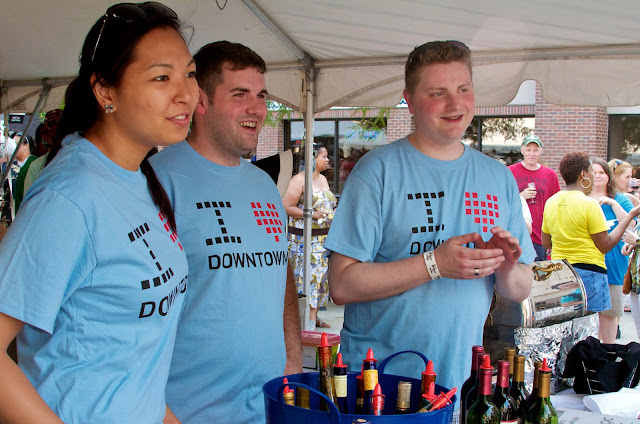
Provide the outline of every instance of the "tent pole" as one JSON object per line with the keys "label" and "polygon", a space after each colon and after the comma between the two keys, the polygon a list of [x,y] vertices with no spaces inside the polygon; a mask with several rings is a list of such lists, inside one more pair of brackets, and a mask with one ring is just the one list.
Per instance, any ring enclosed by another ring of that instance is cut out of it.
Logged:
{"label": "tent pole", "polygon": [[307,296],[306,309],[304,313],[305,331],[315,331],[316,322],[310,320],[310,290],[311,268],[311,240],[313,205],[312,204],[312,178],[314,159],[313,154],[314,132],[314,89],[316,78],[316,72],[315,68],[311,67],[306,69],[305,74],[305,97],[306,103],[304,115],[305,135],[305,172],[304,199],[303,220],[304,224],[303,235],[303,246],[304,268],[303,274],[304,288],[304,292]]}

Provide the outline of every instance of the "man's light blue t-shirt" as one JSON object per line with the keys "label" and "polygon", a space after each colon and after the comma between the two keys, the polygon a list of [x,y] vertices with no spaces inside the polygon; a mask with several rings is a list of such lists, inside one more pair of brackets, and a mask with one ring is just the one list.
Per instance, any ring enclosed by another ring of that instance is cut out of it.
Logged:
{"label": "man's light blue t-shirt", "polygon": [[264,399],[261,388],[264,383],[284,374],[286,355],[283,330],[283,314],[287,264],[286,216],[277,187],[266,173],[243,159],[235,168],[218,165],[201,156],[186,141],[167,148],[152,157],[151,163],[168,193],[175,210],[178,232],[186,252],[189,265],[189,291],[178,330],[176,346],[167,389],[167,403],[183,424],[224,422],[245,423],[265,423]]}
{"label": "man's light blue t-shirt", "polygon": [[[507,168],[498,162],[466,146],[461,157],[452,161],[441,161],[423,155],[404,138],[365,154],[349,176],[325,245],[328,249],[363,262],[390,262],[432,250],[451,237],[476,232],[487,242],[491,237],[490,228],[500,226],[519,239],[523,250],[520,262],[529,264],[534,260],[535,254],[522,214],[521,202],[515,181]],[[448,387],[460,387],[469,374],[472,345],[482,344],[483,326],[489,310],[494,286],[494,276],[480,279],[464,280],[442,279],[428,282],[404,293],[381,300],[346,305],[343,329],[341,333],[341,350],[350,370],[358,371],[369,347],[373,348],[376,358],[383,359],[398,351],[413,350],[421,352],[434,362],[438,384]],[[404,355],[393,360],[385,372],[419,379],[425,365],[416,355]]]}

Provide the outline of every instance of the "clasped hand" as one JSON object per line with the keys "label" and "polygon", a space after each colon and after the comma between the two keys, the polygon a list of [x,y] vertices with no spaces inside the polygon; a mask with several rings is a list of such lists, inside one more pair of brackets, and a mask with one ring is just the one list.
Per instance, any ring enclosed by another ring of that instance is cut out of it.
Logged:
{"label": "clasped hand", "polygon": [[[478,233],[470,233],[450,238],[435,249],[435,258],[441,275],[446,278],[457,279],[470,279],[486,277],[496,272],[502,272],[506,273],[513,269],[522,253],[522,249],[519,245],[519,240],[501,227],[494,227],[490,229],[492,236],[490,240],[485,243]],[[475,248],[465,246],[472,243]]]}

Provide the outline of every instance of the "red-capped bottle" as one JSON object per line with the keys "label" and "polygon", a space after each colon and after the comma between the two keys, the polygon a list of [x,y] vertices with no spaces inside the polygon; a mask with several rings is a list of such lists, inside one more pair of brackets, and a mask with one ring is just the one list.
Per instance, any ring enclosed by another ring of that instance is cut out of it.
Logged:
{"label": "red-capped bottle", "polygon": [[[484,353],[484,346],[477,345],[472,347],[472,354],[471,371],[469,377],[463,384],[460,391],[460,396],[459,400],[460,408],[460,423],[464,424],[464,420],[466,413],[466,406],[465,401],[469,393],[473,387],[477,384],[478,364],[478,353]],[[475,398],[471,401],[475,401]]]}
{"label": "red-capped bottle", "polygon": [[548,366],[545,358],[542,365],[538,371],[538,384],[537,397],[533,402],[530,408],[525,415],[525,424],[558,424],[558,418],[557,413],[550,400],[550,390],[551,370]]}
{"label": "red-capped bottle", "polygon": [[498,373],[495,390],[492,400],[493,404],[500,410],[500,420],[501,424],[515,424],[520,422],[516,404],[509,394],[509,371],[510,363],[506,360],[501,360],[497,362]]}
{"label": "red-capped bottle", "polygon": [[461,415],[464,407],[465,417],[471,406],[477,399],[478,395],[479,384],[480,370],[482,364],[485,364],[485,361],[489,360],[489,367],[490,365],[490,355],[483,352],[478,354],[478,369],[477,380],[476,385],[473,386],[461,404]]}
{"label": "red-capped bottle", "polygon": [[[288,384],[287,386],[284,387],[283,393],[283,397],[285,404],[293,406],[295,406],[295,393],[293,389],[289,388]],[[284,379],[283,377],[283,384],[287,384],[289,380],[285,377]]]}
{"label": "red-capped bottle", "polygon": [[336,364],[334,364],[334,384],[336,395],[337,405],[340,413],[344,414],[348,414],[347,391],[347,365],[343,364],[342,359],[342,354],[338,352],[336,360]]}
{"label": "red-capped bottle", "polygon": [[422,373],[421,386],[421,394],[427,393],[430,383],[435,383],[437,374],[434,371],[433,361],[429,360],[426,365],[425,369]]}
{"label": "red-capped bottle", "polygon": [[378,382],[377,360],[374,356],[373,350],[369,347],[366,358],[363,361],[363,371],[364,399],[365,415],[372,415],[371,406],[369,400]]}
{"label": "red-capped bottle", "polygon": [[427,393],[423,394],[422,393],[421,404],[421,409],[416,412],[421,413],[428,412],[429,408],[431,407],[432,403],[436,398],[435,391],[435,383],[430,383]]}
{"label": "red-capped bottle", "polygon": [[452,399],[458,389],[455,387],[447,392],[442,392],[438,394],[431,404],[427,409],[427,412],[434,411],[443,408],[452,403]]}
{"label": "red-capped bottle", "polygon": [[526,417],[526,414],[538,397],[539,370],[544,363],[541,361],[534,361],[534,373],[533,384],[532,389],[530,394],[527,398],[524,403],[521,411],[523,415],[522,416],[523,422]]}
{"label": "red-capped bottle", "polygon": [[[327,335],[323,332],[321,336],[321,342],[317,349],[319,365],[320,387],[321,392],[331,400],[335,404],[337,404],[336,394],[334,384],[333,374],[332,353],[331,347],[329,344]],[[328,412],[329,408],[324,399],[320,399],[320,409]]]}
{"label": "red-capped bottle", "polygon": [[371,415],[379,416],[383,415],[384,408],[385,402],[385,395],[382,394],[380,383],[376,383],[373,393],[370,397],[370,405]]}
{"label": "red-capped bottle", "polygon": [[476,399],[467,412],[465,424],[500,424],[500,411],[492,402],[492,398],[491,381],[493,369],[490,364],[490,360],[487,354],[483,361],[483,365],[479,369],[479,384]]}

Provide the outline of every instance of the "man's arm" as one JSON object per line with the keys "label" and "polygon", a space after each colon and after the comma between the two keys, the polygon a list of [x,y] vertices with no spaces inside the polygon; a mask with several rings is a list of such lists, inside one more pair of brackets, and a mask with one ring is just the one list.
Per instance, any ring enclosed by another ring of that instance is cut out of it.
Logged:
{"label": "man's arm", "polygon": [[162,424],[182,424],[179,420],[171,410],[167,404],[166,409],[166,411]]}
{"label": "man's arm", "polygon": [[[426,268],[422,253],[396,261],[385,263],[363,262],[332,251],[330,259],[329,276],[329,285],[332,298],[336,304],[341,304],[379,300],[405,292],[431,280]],[[434,249],[435,260],[441,275],[446,278],[459,279],[471,279],[485,277],[492,274],[503,262],[502,250],[489,248],[485,249],[474,249],[463,246],[469,243],[475,243],[482,240],[477,232],[453,237]]]}
{"label": "man's arm", "polygon": [[286,363],[284,375],[294,374],[303,372],[302,367],[302,350],[300,321],[298,303],[298,295],[294,279],[293,268],[290,262],[287,267],[287,274],[284,303],[283,324],[286,352]]}

